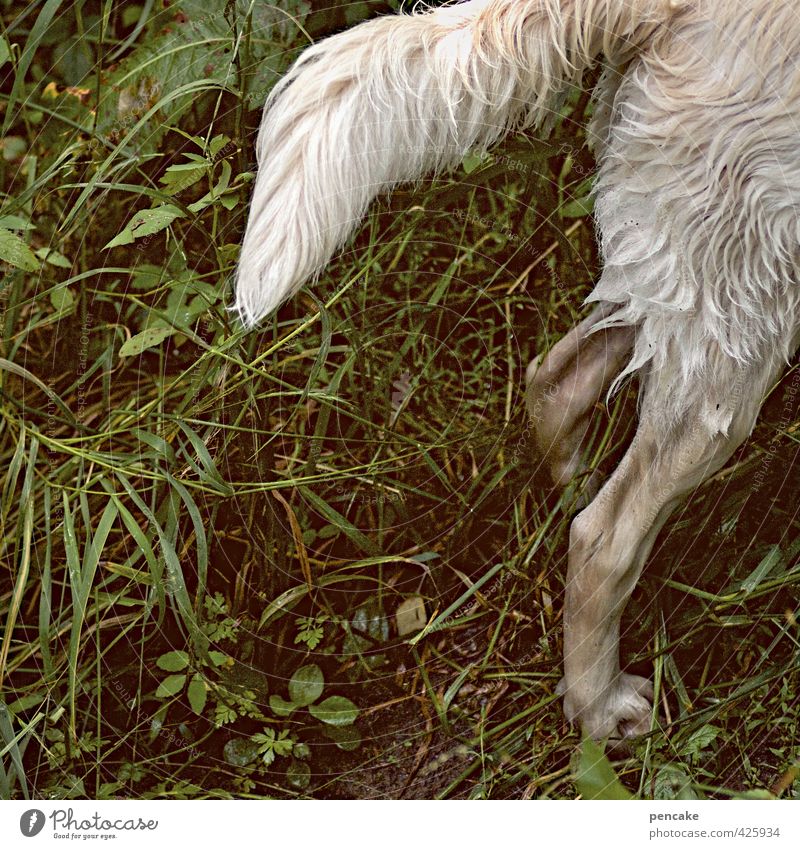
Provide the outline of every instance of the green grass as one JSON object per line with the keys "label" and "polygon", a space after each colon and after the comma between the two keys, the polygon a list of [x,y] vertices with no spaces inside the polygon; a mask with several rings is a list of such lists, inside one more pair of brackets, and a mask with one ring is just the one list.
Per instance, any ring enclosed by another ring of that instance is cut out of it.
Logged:
{"label": "green grass", "polygon": [[[256,333],[243,334],[226,309],[249,193],[254,132],[263,95],[304,42],[370,13],[370,3],[312,15],[304,2],[282,3],[297,21],[239,0],[236,18],[225,18],[225,3],[48,3],[19,16],[4,2],[0,100],[5,131],[0,162],[0,248],[3,263],[0,434],[0,798],[174,798],[390,795],[487,798],[570,798],[591,788],[553,689],[560,676],[560,621],[572,495],[551,493],[531,457],[521,390],[526,363],[574,325],[599,266],[586,197],[592,162],[582,143],[587,97],[571,101],[548,142],[516,136],[486,159],[469,158],[458,172],[384,199],[313,290],[305,290]],[[797,614],[800,578],[797,364],[772,392],[753,437],[725,470],[701,488],[666,527],[623,622],[623,661],[638,672],[655,675],[659,709],[652,734],[615,770],[627,789],[643,799],[798,793]],[[606,469],[620,456],[636,415],[632,390],[597,412],[593,461]],[[428,627],[422,634],[399,636],[395,613],[409,598],[423,604]],[[323,689],[306,703],[298,683],[317,666]]]}

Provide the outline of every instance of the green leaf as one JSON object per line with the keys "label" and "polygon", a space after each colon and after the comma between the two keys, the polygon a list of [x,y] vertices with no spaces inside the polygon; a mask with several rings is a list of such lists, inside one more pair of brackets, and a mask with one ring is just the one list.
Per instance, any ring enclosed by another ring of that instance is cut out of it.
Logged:
{"label": "green leaf", "polygon": [[92,69],[94,64],[92,51],[84,39],[79,34],[74,34],[69,38],[56,44],[53,51],[54,71],[62,76],[67,84],[71,86],[77,86],[88,76]]}
{"label": "green leaf", "polygon": [[333,507],[307,487],[298,487],[300,494],[316,510],[331,523],[335,525],[350,538],[352,542],[369,556],[380,556],[382,552],[375,543]]}
{"label": "green leaf", "polygon": [[204,197],[188,206],[189,211],[197,214],[220,198],[227,189],[229,184],[232,171],[230,164],[226,161],[222,161],[222,165],[220,178],[215,186]]}
{"label": "green leaf", "polygon": [[297,790],[304,790],[309,786],[311,771],[309,765],[301,761],[293,760],[287,769],[286,775],[288,783]]}
{"label": "green leaf", "polygon": [[141,780],[145,775],[144,769],[138,764],[126,761],[121,766],[117,774],[118,781],[124,783],[128,782],[135,783]]}
{"label": "green leaf", "polygon": [[184,651],[175,650],[177,651],[171,651],[161,655],[156,662],[159,668],[169,672],[177,672],[181,671],[187,667],[189,663],[188,653]]}
{"label": "green leaf", "polygon": [[288,736],[290,732],[286,729],[280,732],[280,734],[273,742],[272,747],[277,756],[288,756],[292,752],[294,745],[294,741]]}
{"label": "green leaf", "polygon": [[131,288],[145,291],[154,289],[164,284],[170,277],[168,270],[161,266],[152,265],[148,263],[140,263],[132,273],[130,280],[130,284]]}
{"label": "green leaf", "polygon": [[238,719],[238,715],[236,711],[227,705],[219,704],[215,707],[214,716],[214,722],[217,727],[234,722]]}
{"label": "green leaf", "polygon": [[301,759],[306,759],[310,757],[311,753],[309,746],[305,743],[301,742],[297,742],[293,747],[293,753],[294,757]]}
{"label": "green leaf", "polygon": [[154,326],[134,335],[121,346],[119,353],[119,357],[135,356],[150,348],[157,346],[167,338],[178,332],[173,328],[166,326]]}
{"label": "green leaf", "polygon": [[31,382],[39,388],[66,416],[71,422],[76,420],[70,409],[60,397],[45,383],[30,371],[16,363],[0,357],[0,370],[9,372],[23,379]]}
{"label": "green leaf", "polygon": [[230,660],[229,656],[222,652],[214,650],[208,652],[209,658],[215,667],[219,667],[227,664]]}
{"label": "green leaf", "polygon": [[629,800],[633,798],[620,782],[611,765],[601,750],[590,738],[585,737],[581,747],[578,768],[575,780],[578,791],[585,800]]}
{"label": "green leaf", "polygon": [[780,546],[772,545],[768,551],[756,568],[749,576],[742,581],[741,588],[745,594],[752,594],[759,586],[783,560],[783,554]]}
{"label": "green leaf", "polygon": [[50,293],[50,301],[52,306],[59,312],[68,310],[74,303],[75,299],[71,291],[67,287],[54,289]]}
{"label": "green leaf", "polygon": [[0,68],[11,58],[11,52],[7,41],[4,36],[0,36]]}
{"label": "green leaf", "polygon": [[[208,640],[202,632],[196,618],[193,604],[188,591],[181,561],[170,539],[177,539],[177,528],[173,531],[169,525],[174,521],[177,525],[177,496],[171,492],[167,505],[172,504],[167,515],[166,531],[162,526],[158,518],[142,499],[133,485],[125,476],[117,473],[115,477],[125,490],[135,506],[144,517],[149,533],[158,537],[163,558],[164,582],[160,571],[153,574],[154,583],[161,588],[162,595],[167,589],[183,624],[187,629],[193,645],[203,653],[207,650]],[[164,600],[157,600],[162,605]]]}
{"label": "green leaf", "polygon": [[[34,225],[26,218],[16,215],[2,215],[0,218],[0,228],[11,230],[15,230],[32,231],[36,229]],[[4,147],[7,151],[7,143]]]}
{"label": "green leaf", "polygon": [[285,729],[276,737],[274,729],[270,728],[265,728],[263,732],[253,735],[250,739],[257,748],[257,753],[261,755],[264,765],[268,766],[274,761],[276,756],[284,757],[290,755],[294,746],[294,742],[289,736],[289,731]]}
{"label": "green leaf", "polygon": [[40,267],[40,263],[29,247],[20,237],[8,230],[0,227],[0,260],[22,270],[30,272],[37,271]]}
{"label": "green leaf", "polygon": [[196,162],[191,162],[170,166],[159,180],[164,187],[163,191],[169,195],[175,195],[197,183],[206,175],[207,169],[204,165],[198,166]]}
{"label": "green leaf", "polygon": [[294,704],[301,707],[309,705],[317,700],[322,694],[324,687],[324,679],[321,669],[315,664],[301,667],[293,674],[288,686],[290,699]]}
{"label": "green leaf", "polygon": [[594,207],[594,196],[590,195],[567,203],[562,206],[560,211],[562,218],[578,218],[587,216],[592,214]]}
{"label": "green leaf", "polygon": [[158,207],[137,212],[125,228],[113,239],[104,246],[104,250],[119,246],[130,244],[137,239],[152,235],[163,230],[178,218],[185,217],[184,213],[179,208],[169,204],[164,204]]}
{"label": "green leaf", "polygon": [[692,787],[691,779],[687,772],[688,768],[681,764],[665,764],[657,769],[652,785],[652,799],[657,800],[697,800],[698,796]]}
{"label": "green leaf", "polygon": [[375,641],[386,641],[389,637],[389,621],[385,614],[381,605],[376,599],[372,598],[360,605],[356,610],[351,620],[353,628],[368,635]]}
{"label": "green leaf", "polygon": [[[70,725],[72,733],[76,735],[77,723],[77,697],[79,676],[78,656],[83,644],[82,638],[84,618],[87,612],[97,570],[109,534],[120,513],[111,499],[105,508],[89,545],[84,547],[82,561],[79,567],[74,559],[70,569],[70,580],[72,587],[73,611],[68,652],[69,667],[68,693],[70,708]],[[72,526],[69,532],[73,543],[77,542],[75,536],[74,517],[70,517]],[[66,492],[64,492],[65,516],[70,509],[69,500]],[[71,556],[77,559],[77,551]]]}
{"label": "green leaf", "polygon": [[357,718],[359,711],[353,702],[342,696],[331,696],[319,704],[309,706],[309,712],[318,720],[331,726],[347,726],[352,724]]}
{"label": "green leaf", "polygon": [[[347,726],[331,726],[325,729],[326,735],[336,743],[337,747],[345,751],[352,751],[358,748],[362,741],[361,735],[357,728],[353,725]],[[295,753],[298,757],[300,756],[296,751]]]}
{"label": "green leaf", "polygon": [[704,724],[700,728],[693,732],[687,742],[682,748],[682,754],[689,757],[694,757],[700,754],[704,750],[711,746],[711,745],[721,733],[721,728],[708,724]]}
{"label": "green leaf", "polygon": [[[47,263],[56,267],[68,269],[72,267],[72,262],[59,252],[53,249],[43,247],[36,250],[35,254],[37,258]],[[69,290],[60,290],[64,292]]]}
{"label": "green leaf", "polygon": [[137,23],[142,14],[142,7],[137,4],[129,4],[124,7],[122,11],[121,18],[122,22],[125,27],[130,27]]}
{"label": "green leaf", "polygon": [[281,718],[288,717],[298,706],[292,702],[287,701],[278,695],[271,695],[269,699],[269,704],[271,709],[275,715]]}
{"label": "green leaf", "polygon": [[226,762],[234,766],[244,767],[253,761],[258,755],[258,750],[256,745],[250,740],[246,738],[235,738],[228,741],[225,745],[223,751],[224,758]]}
{"label": "green leaf", "polygon": [[186,682],[187,675],[183,674],[171,675],[164,679],[159,686],[155,694],[157,698],[168,698],[177,695],[183,688]]}
{"label": "green leaf", "polygon": [[312,650],[316,648],[321,641],[324,634],[324,630],[321,624],[317,624],[310,622],[303,625],[294,639],[294,644],[302,643],[306,645]]}
{"label": "green leaf", "polygon": [[208,690],[206,683],[200,673],[196,673],[191,680],[189,684],[187,693],[189,702],[192,709],[197,715],[201,714],[205,706],[207,698]]}
{"label": "green leaf", "polygon": [[[233,491],[225,481],[217,468],[213,458],[206,445],[203,437],[183,422],[178,422],[179,426],[186,435],[194,451],[190,452],[187,445],[182,452],[203,481],[212,485],[221,493],[225,495],[232,495]],[[199,465],[193,460],[192,453],[196,455],[199,461]]]}
{"label": "green leaf", "polygon": [[465,174],[469,174],[476,170],[487,161],[487,157],[478,153],[468,153],[463,159],[461,164]]}
{"label": "green leaf", "polygon": [[421,564],[427,563],[433,560],[438,559],[442,556],[438,553],[433,551],[428,551],[413,555],[408,559]]}

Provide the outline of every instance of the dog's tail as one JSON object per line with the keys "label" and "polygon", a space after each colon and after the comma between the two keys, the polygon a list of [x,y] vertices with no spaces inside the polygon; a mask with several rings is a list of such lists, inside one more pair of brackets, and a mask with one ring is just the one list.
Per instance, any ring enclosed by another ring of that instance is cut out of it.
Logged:
{"label": "dog's tail", "polygon": [[372,198],[392,186],[458,164],[468,152],[482,151],[511,129],[537,125],[546,119],[568,84],[576,84],[601,53],[614,63],[627,59],[651,39],[677,9],[687,4],[682,0],[473,0],[419,14],[384,16],[327,39],[306,50],[267,100],[257,145],[258,171],[237,275],[235,307],[246,324],[254,324],[321,270],[356,227]]}

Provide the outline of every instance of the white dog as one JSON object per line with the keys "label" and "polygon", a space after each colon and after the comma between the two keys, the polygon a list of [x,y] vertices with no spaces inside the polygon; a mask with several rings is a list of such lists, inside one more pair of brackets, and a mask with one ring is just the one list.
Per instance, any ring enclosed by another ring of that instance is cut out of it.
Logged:
{"label": "white dog", "polygon": [[236,307],[246,324],[257,323],[321,269],[353,231],[373,198],[395,185],[458,164],[467,152],[484,149],[510,130],[543,124],[568,86],[579,85],[584,71],[605,56],[591,133],[599,162],[595,213],[605,268],[591,296],[596,310],[528,372],[528,403],[535,416],[536,438],[557,482],[565,483],[579,470],[589,415],[599,397],[636,371],[642,383],[638,431],[622,462],[572,524],[564,625],[564,677],[560,685],[566,715],[596,739],[632,736],[649,729],[652,693],[649,681],[620,671],[618,649],[620,617],[663,523],[681,498],[721,467],[751,431],[765,394],[800,341],[800,6],[793,0],[473,0],[419,14],[389,16],[363,24],[308,48],[268,99],[258,141],[258,173],[237,277]]}

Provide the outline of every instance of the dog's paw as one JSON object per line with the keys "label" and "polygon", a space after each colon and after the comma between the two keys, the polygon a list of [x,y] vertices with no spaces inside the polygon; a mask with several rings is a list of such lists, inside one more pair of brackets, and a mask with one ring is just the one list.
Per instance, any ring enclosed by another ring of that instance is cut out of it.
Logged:
{"label": "dog's paw", "polygon": [[629,738],[643,735],[649,732],[651,727],[652,707],[654,693],[652,683],[643,677],[622,673],[613,694],[615,702],[614,710],[617,717],[617,724],[623,738]]}
{"label": "dog's paw", "polygon": [[650,729],[652,709],[653,687],[650,681],[639,676],[621,673],[600,698],[584,700],[578,698],[562,678],[555,692],[564,697],[564,711],[569,723],[580,723],[584,732],[597,741],[608,740],[612,746],[619,742],[648,733]]}

